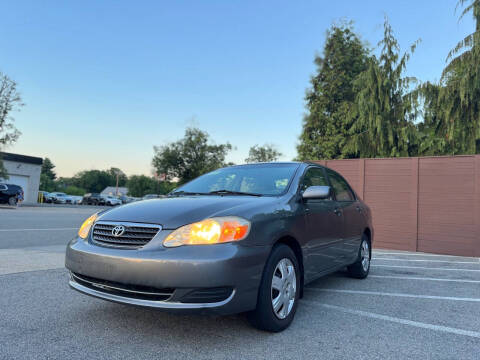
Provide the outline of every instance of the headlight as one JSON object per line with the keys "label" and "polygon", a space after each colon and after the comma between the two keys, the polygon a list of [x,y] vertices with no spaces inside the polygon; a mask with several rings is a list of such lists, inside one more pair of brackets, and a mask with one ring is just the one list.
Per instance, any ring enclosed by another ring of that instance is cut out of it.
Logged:
{"label": "headlight", "polygon": [[226,217],[220,217],[207,219],[202,221],[184,226],[177,229],[167,236],[163,243],[164,247],[175,247],[183,245],[198,245],[215,244],[242,240],[247,237],[250,229],[250,222],[242,218],[230,216]]}
{"label": "headlight", "polygon": [[92,226],[96,220],[98,216],[97,214],[94,214],[84,221],[80,228],[77,235],[83,239],[87,238],[87,237]]}

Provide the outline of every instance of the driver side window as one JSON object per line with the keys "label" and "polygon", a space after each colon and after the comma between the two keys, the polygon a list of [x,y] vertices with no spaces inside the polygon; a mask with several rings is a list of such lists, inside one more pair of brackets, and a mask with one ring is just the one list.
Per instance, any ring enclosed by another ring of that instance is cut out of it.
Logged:
{"label": "driver side window", "polygon": [[303,180],[301,187],[302,192],[303,191],[307,188],[311,186],[327,186],[329,185],[324,172],[323,169],[319,168],[309,168],[305,174]]}

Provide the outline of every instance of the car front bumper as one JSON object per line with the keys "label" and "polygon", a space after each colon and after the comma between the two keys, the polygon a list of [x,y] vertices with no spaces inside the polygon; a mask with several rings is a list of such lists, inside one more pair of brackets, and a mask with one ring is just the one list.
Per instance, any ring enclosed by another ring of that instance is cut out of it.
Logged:
{"label": "car front bumper", "polygon": [[[111,301],[127,304],[151,307],[176,312],[193,312],[223,314],[232,314],[252,310],[256,307],[258,289],[265,264],[271,249],[269,246],[245,246],[233,243],[198,246],[183,246],[175,248],[158,247],[134,249],[117,249],[98,246],[80,238],[71,241],[67,247],[65,265],[70,271],[70,285],[73,289],[89,295]],[[169,293],[165,296],[153,296],[144,294],[160,293]]]}

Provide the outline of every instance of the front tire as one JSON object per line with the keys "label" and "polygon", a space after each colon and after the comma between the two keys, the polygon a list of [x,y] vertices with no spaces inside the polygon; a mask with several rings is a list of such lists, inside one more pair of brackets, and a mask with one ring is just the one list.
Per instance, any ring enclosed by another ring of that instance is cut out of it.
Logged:
{"label": "front tire", "polygon": [[371,257],[370,244],[367,234],[363,234],[356,262],[347,267],[350,276],[355,278],[362,279],[366,278],[369,273]]}
{"label": "front tire", "polygon": [[248,314],[248,319],[253,326],[259,329],[272,332],[278,332],[283,330],[288,327],[293,320],[299,300],[300,288],[300,275],[298,261],[294,253],[291,248],[284,244],[280,244],[274,247],[266,264],[260,285],[258,296],[256,309]]}
{"label": "front tire", "polygon": [[8,200],[8,204],[11,206],[17,206],[17,198],[14,196],[10,197]]}

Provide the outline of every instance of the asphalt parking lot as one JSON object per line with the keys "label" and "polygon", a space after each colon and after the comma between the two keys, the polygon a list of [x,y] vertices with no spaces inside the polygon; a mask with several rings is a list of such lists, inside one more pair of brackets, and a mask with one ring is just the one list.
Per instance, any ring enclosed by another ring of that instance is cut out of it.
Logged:
{"label": "asphalt parking lot", "polygon": [[63,267],[65,245],[74,235],[81,222],[97,209],[89,207],[63,208],[21,208],[15,209],[0,208],[0,359],[129,359],[176,358],[187,359],[266,358],[291,359],[478,359],[480,348],[480,263],[478,258],[459,257],[381,250],[374,251],[370,276],[365,280],[350,279],[341,271],[308,285],[292,326],[279,334],[264,333],[250,327],[243,315],[223,317],[209,316],[182,316],[107,302],[85,296],[69,289],[67,272]]}

